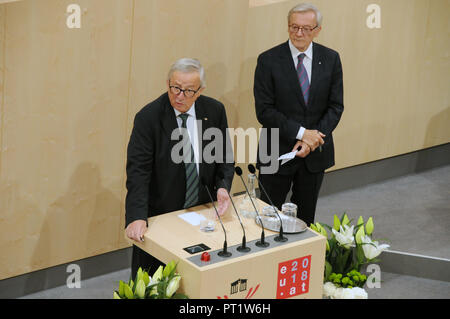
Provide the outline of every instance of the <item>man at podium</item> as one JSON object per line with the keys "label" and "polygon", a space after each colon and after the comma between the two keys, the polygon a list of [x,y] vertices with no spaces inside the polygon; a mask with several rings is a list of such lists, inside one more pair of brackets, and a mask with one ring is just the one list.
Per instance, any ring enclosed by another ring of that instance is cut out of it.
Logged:
{"label": "man at podium", "polygon": [[[224,214],[229,205],[228,193],[231,187],[234,171],[234,161],[227,129],[228,125],[224,105],[215,99],[201,95],[205,87],[204,69],[197,59],[184,58],[175,62],[169,70],[167,80],[167,92],[145,106],[136,115],[127,151],[126,212],[126,234],[131,240],[142,241],[147,230],[147,219],[150,217],[202,204],[210,201],[203,183],[210,189],[218,203],[218,214]],[[152,274],[162,263],[133,244],[132,269],[132,277],[134,278],[139,267],[148,270]],[[217,176],[224,176],[223,180]],[[214,143],[212,148],[210,143]]]}

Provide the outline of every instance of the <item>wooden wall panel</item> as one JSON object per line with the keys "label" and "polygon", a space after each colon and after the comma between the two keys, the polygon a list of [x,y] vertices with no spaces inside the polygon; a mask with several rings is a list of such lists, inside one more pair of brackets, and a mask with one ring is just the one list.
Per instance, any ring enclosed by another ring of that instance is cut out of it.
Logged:
{"label": "wooden wall panel", "polygon": [[[4,111],[3,113],[4,97],[4,93],[5,87],[4,89],[5,67],[5,48],[5,40],[6,32],[5,34],[6,24],[6,6],[0,6],[0,182],[1,180],[1,174],[2,158],[1,154],[3,137],[3,119]],[[1,212],[0,215],[1,217]]]}
{"label": "wooden wall panel", "polygon": [[78,1],[82,9],[82,29],[67,29],[65,9],[71,1],[40,1],[23,1],[6,5],[6,42],[4,54],[6,63],[6,87],[3,110],[2,158],[0,192],[0,249],[2,256],[0,263],[0,279],[117,249],[122,232],[120,225],[125,157],[123,145],[125,141],[132,3],[128,1]]}
{"label": "wooden wall panel", "polygon": [[23,1],[21,0],[0,0],[0,4],[3,4],[12,2]]}

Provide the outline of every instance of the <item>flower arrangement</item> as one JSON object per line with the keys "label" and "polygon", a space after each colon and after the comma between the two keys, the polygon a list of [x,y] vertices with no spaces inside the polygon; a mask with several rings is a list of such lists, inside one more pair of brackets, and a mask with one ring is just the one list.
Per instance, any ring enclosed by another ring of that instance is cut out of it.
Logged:
{"label": "flower arrangement", "polygon": [[[371,216],[365,224],[362,216],[359,217],[356,225],[352,225],[346,213],[339,218],[334,214],[333,227],[326,224],[317,223],[311,224],[311,228],[327,238],[326,247],[326,255],[324,275],[324,293],[325,297],[338,298],[367,298],[367,293],[360,291],[366,282],[367,277],[360,273],[362,265],[366,264],[379,262],[378,256],[390,246],[386,244],[379,244],[378,241],[373,241],[371,236],[374,228],[373,218]],[[329,239],[327,229],[332,233]]]}
{"label": "flower arrangement", "polygon": [[337,287],[337,286],[330,282],[326,282],[324,285],[324,293],[323,293],[326,298],[339,299],[367,299],[368,296],[366,291],[362,288],[358,287],[348,288]]}
{"label": "flower arrangement", "polygon": [[131,278],[127,284],[120,280],[118,291],[114,291],[113,296],[114,299],[187,299],[187,296],[176,292],[179,288],[181,277],[176,271],[176,265],[174,261],[170,261],[165,267],[161,266],[157,269],[151,278],[148,273],[139,268],[134,282]]}

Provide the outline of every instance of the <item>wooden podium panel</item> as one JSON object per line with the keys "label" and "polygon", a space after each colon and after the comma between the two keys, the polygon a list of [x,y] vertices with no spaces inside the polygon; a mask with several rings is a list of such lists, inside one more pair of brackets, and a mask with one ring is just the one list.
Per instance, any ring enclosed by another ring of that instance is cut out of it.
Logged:
{"label": "wooden podium panel", "polygon": [[[165,263],[174,260],[179,263],[177,269],[182,277],[180,290],[193,299],[237,298],[241,299],[310,298],[322,298],[322,290],[326,242],[326,238],[309,229],[299,234],[284,234],[289,240],[283,243],[275,242],[276,233],[265,229],[266,242],[270,244],[268,248],[260,248],[254,245],[261,238],[261,229],[253,219],[240,216],[246,232],[247,246],[252,250],[247,253],[238,252],[236,248],[241,245],[243,235],[242,228],[231,204],[228,210],[222,219],[227,235],[228,251],[232,253],[231,257],[226,258],[216,255],[223,249],[224,235],[220,222],[216,221],[215,230],[207,233],[201,231],[199,226],[194,226],[178,216],[187,212],[194,212],[207,216],[213,209],[212,204],[206,204],[153,217],[148,220],[148,229],[143,243],[137,243],[127,238],[128,242],[136,245]],[[211,256],[211,260],[205,263],[200,260],[201,252],[192,255],[182,248],[202,244],[211,248],[207,251]],[[233,198],[238,210],[244,194]],[[267,204],[258,199],[259,211]]]}

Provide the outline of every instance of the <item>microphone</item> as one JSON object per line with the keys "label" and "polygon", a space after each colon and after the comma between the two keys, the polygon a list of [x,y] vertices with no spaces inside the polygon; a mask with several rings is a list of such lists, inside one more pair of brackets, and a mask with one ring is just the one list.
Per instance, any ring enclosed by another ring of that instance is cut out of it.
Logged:
{"label": "microphone", "polygon": [[262,220],[254,203],[246,185],[242,177],[242,169],[238,166],[236,166],[235,169],[236,174],[240,177],[243,184],[251,202],[255,210],[260,221],[262,230],[261,237],[260,241],[256,242],[255,245],[259,247],[268,247],[269,245],[270,244],[265,241],[265,237],[264,226]]}
{"label": "microphone", "polygon": [[214,203],[214,201],[209,189],[204,179],[202,177],[201,179],[201,183],[205,188],[207,191],[214,209],[222,227],[224,234],[225,238],[223,246],[223,250],[218,253],[219,256],[222,257],[229,257],[232,255],[231,253],[227,251],[227,237],[225,229],[219,214],[218,213]]}
{"label": "microphone", "polygon": [[[232,199],[231,195],[227,192],[235,212],[237,216],[243,231],[242,245],[237,248],[238,251],[241,252],[248,252],[251,250],[249,246],[248,248],[246,245],[246,237],[245,230],[240,217],[238,213],[233,200]],[[224,183],[227,189],[226,181],[225,183],[223,172],[219,171],[218,172],[217,174],[220,179],[224,180]]]}
{"label": "microphone", "polygon": [[276,208],[268,195],[259,179],[255,173],[256,171],[255,167],[251,164],[249,164],[248,167],[249,172],[254,175],[257,179],[260,187],[263,191],[265,195],[268,199],[274,211],[278,217],[280,221],[280,226],[279,235],[273,239],[276,241],[279,242],[284,242],[288,240],[288,238],[284,236],[282,221],[282,220]]}

